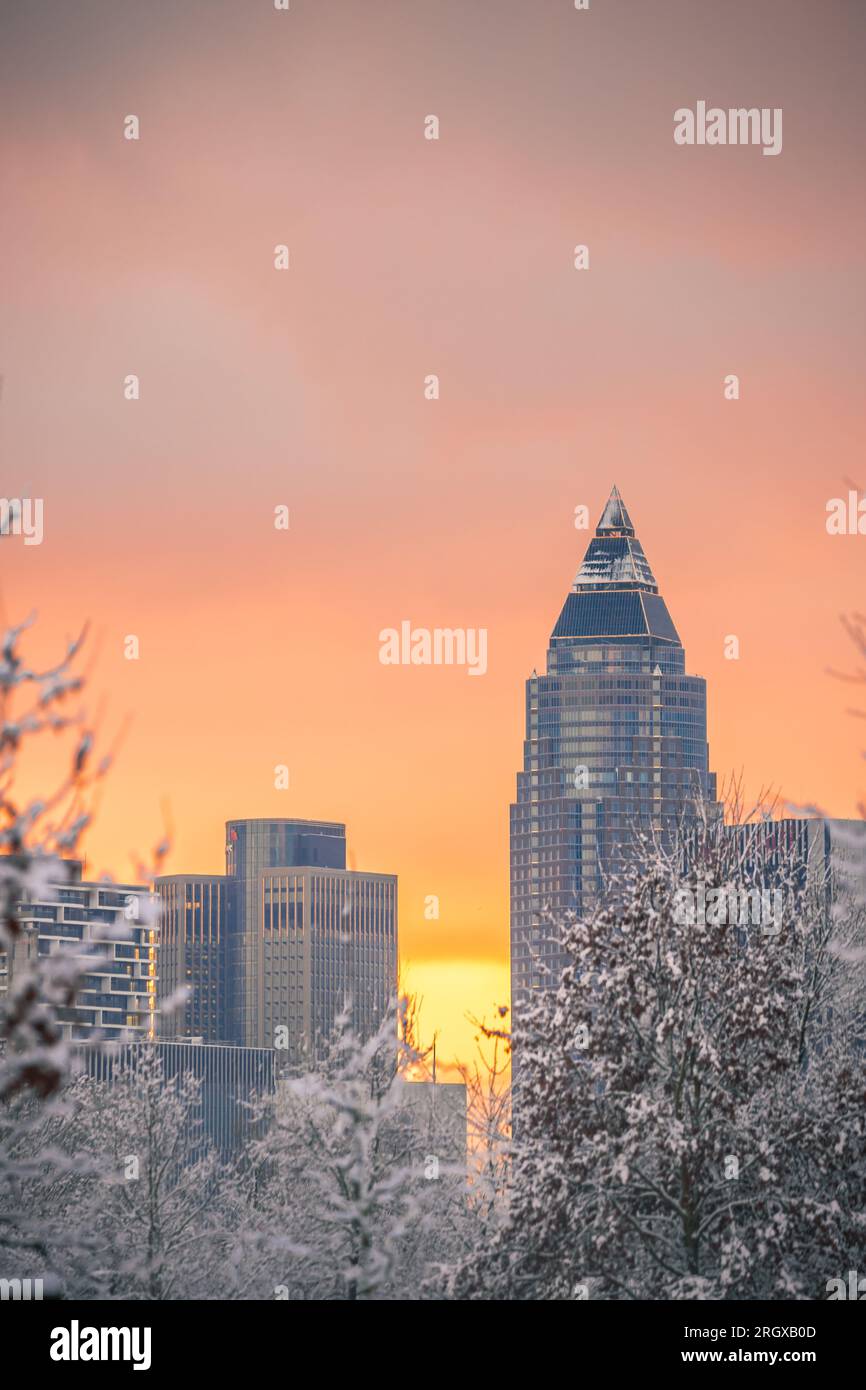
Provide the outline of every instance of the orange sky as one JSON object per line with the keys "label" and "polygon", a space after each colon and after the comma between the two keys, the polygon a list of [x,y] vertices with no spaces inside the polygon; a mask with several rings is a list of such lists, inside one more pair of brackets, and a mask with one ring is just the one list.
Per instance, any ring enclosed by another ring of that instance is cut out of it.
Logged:
{"label": "orange sky", "polygon": [[[825,673],[855,666],[838,614],[862,605],[865,538],[826,535],[825,502],[864,481],[862,398],[864,351],[863,11],[849,3],[597,4],[581,14],[558,2],[318,4],[294,0],[289,14],[225,0],[142,6],[120,0],[72,0],[61,8],[4,16],[0,60],[4,107],[0,443],[4,495],[44,498],[44,544],[0,543],[4,616],[41,615],[33,652],[46,653],[86,617],[93,622],[88,702],[107,739],[132,719],[88,845],[91,868],[124,876],[161,834],[166,803],[175,835],[170,870],[221,871],[227,817],[289,815],[345,820],[355,867],[399,874],[401,957],[444,1055],[472,1051],[466,1012],[485,1013],[507,996],[507,810],[522,755],[523,680],[537,665],[588,538],[573,528],[574,507],[587,504],[593,523],[617,481],[686,648],[688,671],[707,677],[712,765],[846,816],[864,790],[861,727],[844,713],[856,695]],[[697,100],[784,108],[783,153],[674,146],[673,110]],[[418,626],[487,627],[489,672],[380,665],[378,632],[407,618]],[[590,245],[590,271],[571,268],[577,242]],[[290,245],[291,270],[273,270],[273,247]],[[723,400],[726,373],[740,375],[741,400]],[[141,119],[140,142],[121,138],[128,112]],[[123,378],[140,375],[141,400],[124,401]],[[273,530],[276,504],[291,507],[290,531]],[[140,637],[140,660],[123,660],[124,635]],[[275,763],[289,765],[290,790],[273,789]],[[440,921],[424,921],[425,895],[440,896]],[[424,400],[423,379],[438,373],[442,398]],[[740,661],[724,660],[725,635],[740,637]],[[441,121],[439,142],[422,138],[428,113]]]}

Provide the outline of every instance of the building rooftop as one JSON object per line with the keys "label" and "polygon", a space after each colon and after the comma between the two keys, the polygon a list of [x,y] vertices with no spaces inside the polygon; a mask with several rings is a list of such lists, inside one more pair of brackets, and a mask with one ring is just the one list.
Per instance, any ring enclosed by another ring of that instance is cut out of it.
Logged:
{"label": "building rooftop", "polygon": [[607,638],[622,640],[647,638],[680,646],[679,638],[618,488],[614,485],[576,577],[553,631],[552,640],[556,642]]}

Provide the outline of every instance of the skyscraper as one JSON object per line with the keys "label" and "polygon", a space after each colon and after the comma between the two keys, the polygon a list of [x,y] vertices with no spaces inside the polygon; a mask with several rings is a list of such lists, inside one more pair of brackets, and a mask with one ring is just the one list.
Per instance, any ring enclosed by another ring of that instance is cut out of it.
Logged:
{"label": "skyscraper", "polygon": [[165,952],[160,994],[168,997],[184,984],[193,990],[189,1003],[165,1023],[164,1037],[190,1033],[208,1042],[226,1042],[248,1047],[277,1047],[293,1062],[325,1053],[337,1014],[351,1000],[353,1027],[364,1038],[375,1031],[397,986],[397,881],[394,875],[358,872],[346,868],[346,826],[333,822],[262,818],[229,821],[226,826],[226,876],[172,875],[156,880],[164,905],[163,936]]}
{"label": "skyscraper", "polygon": [[190,990],[184,1003],[175,997],[172,1008],[160,1013],[159,1036],[166,1039],[193,1035],[209,1045],[225,1041],[225,1021],[228,1015],[228,973],[226,957],[227,922],[226,879],[218,875],[174,874],[160,877],[157,882],[160,901],[160,959],[162,974],[160,993],[162,1003],[184,987]]}
{"label": "skyscraper", "polygon": [[618,490],[614,487],[552,632],[545,675],[532,675],[526,683],[526,728],[523,769],[517,776],[517,799],[510,809],[511,946],[512,994],[515,1013],[531,990],[545,986],[545,970],[558,973],[563,961],[552,921],[567,911],[585,911],[603,890],[604,880],[637,828],[671,829],[697,795],[716,800],[715,775],[710,772],[706,722],[706,682],[685,674],[685,652]]}
{"label": "skyscraper", "polygon": [[232,987],[226,1037],[246,1045],[274,1045],[273,1020],[264,1018],[266,977],[269,1004],[273,988],[274,957],[295,989],[287,994],[286,1004],[294,1003],[294,1020],[306,1001],[297,976],[301,965],[294,958],[304,944],[303,917],[305,898],[302,887],[299,899],[286,888],[287,908],[276,937],[271,934],[271,894],[269,890],[267,912],[264,906],[265,889],[260,877],[274,869],[318,865],[345,870],[346,858],[345,826],[338,823],[272,818],[257,818],[228,821],[226,825],[226,883],[231,923],[228,944],[228,966]]}

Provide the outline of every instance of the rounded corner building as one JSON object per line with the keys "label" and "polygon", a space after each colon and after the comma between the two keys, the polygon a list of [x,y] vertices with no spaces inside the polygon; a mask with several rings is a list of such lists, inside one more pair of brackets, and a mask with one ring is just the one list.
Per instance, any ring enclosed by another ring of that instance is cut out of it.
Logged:
{"label": "rounded corner building", "polygon": [[526,730],[523,769],[517,776],[517,800],[510,808],[511,989],[515,1015],[530,993],[557,979],[563,963],[553,924],[567,912],[586,912],[602,893],[605,878],[637,829],[672,829],[698,797],[715,802],[717,781],[709,769],[705,679],[685,674],[685,652],[618,489],[614,486],[550,637],[545,675],[534,674],[526,681]]}

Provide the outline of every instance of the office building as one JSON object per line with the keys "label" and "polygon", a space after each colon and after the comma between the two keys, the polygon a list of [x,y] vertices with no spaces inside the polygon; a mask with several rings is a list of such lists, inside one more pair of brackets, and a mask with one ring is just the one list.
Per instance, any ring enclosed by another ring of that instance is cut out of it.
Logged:
{"label": "office building", "polygon": [[586,912],[604,891],[607,877],[621,861],[637,829],[664,832],[677,824],[698,796],[714,803],[717,785],[708,765],[706,681],[686,674],[684,649],[620,494],[614,487],[550,636],[545,673],[527,679],[523,768],[517,775],[517,799],[510,809],[511,957],[513,1006],[516,1016],[531,992],[556,980],[564,963],[555,924],[566,912]]}
{"label": "office building", "polygon": [[397,881],[394,875],[358,872],[346,868],[346,826],[332,822],[264,818],[233,820],[226,824],[226,876],[172,875],[156,881],[166,905],[164,931],[166,950],[159,994],[166,999],[186,984],[193,992],[189,1005],[168,1022],[164,1037],[180,1032],[246,1047],[275,1047],[289,1066],[325,1056],[338,1012],[349,1002],[354,1029],[365,1038],[375,1031],[397,987]]}
{"label": "office building", "polygon": [[[159,1035],[163,1039],[190,1036],[201,1037],[207,1044],[224,1041],[224,1023],[228,1011],[226,954],[227,908],[226,882],[223,876],[174,874],[161,877],[157,882],[161,909],[160,968],[161,973]],[[182,988],[187,995],[183,1001],[178,997]],[[165,1007],[173,995],[171,1007]]]}

